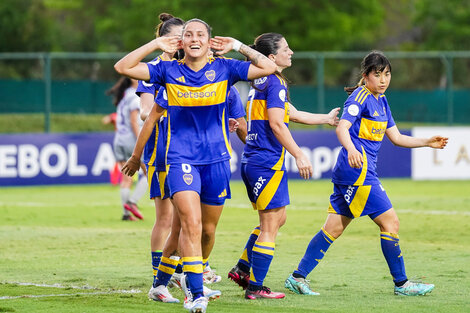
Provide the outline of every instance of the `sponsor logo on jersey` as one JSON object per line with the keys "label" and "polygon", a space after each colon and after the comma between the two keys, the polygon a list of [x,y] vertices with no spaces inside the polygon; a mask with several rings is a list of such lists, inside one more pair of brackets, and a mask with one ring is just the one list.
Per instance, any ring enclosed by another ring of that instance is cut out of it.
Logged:
{"label": "sponsor logo on jersey", "polygon": [[215,74],[216,74],[214,70],[209,70],[211,71],[207,71],[206,70],[205,75],[208,80],[212,82],[212,80],[213,82],[215,78]]}
{"label": "sponsor logo on jersey", "polygon": [[260,77],[262,78],[255,79],[254,82],[256,85],[259,85],[264,83],[265,81],[266,83],[267,77]]}
{"label": "sponsor logo on jersey", "polygon": [[281,89],[279,92],[279,97],[281,101],[285,102],[286,100],[286,93],[285,89]]}
{"label": "sponsor logo on jersey", "polygon": [[193,178],[192,174],[184,174],[183,177],[184,182],[188,185],[189,185],[193,182]]}
{"label": "sponsor logo on jersey", "polygon": [[185,83],[185,79],[184,76],[183,76],[176,78],[177,81]]}
{"label": "sponsor logo on jersey", "polygon": [[168,106],[201,106],[216,105],[226,101],[227,89],[227,80],[219,82],[213,83],[198,87],[194,87],[175,84],[166,84],[166,88],[168,95]]}
{"label": "sponsor logo on jersey", "polygon": [[358,137],[364,139],[374,141],[382,141],[387,127],[387,121],[379,122],[381,121],[375,121],[364,118],[362,118],[361,121]]}
{"label": "sponsor logo on jersey", "polygon": [[376,111],[374,111],[373,115],[374,117],[379,116],[378,112]]}

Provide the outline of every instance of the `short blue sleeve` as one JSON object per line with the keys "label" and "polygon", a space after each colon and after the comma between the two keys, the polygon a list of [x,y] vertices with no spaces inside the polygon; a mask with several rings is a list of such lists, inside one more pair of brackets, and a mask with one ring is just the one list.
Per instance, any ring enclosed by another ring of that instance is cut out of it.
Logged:
{"label": "short blue sleeve", "polygon": [[151,94],[155,96],[156,91],[159,86],[159,85],[143,81],[139,81],[138,84],[138,86],[135,93],[140,97],[141,94],[143,93],[147,93]]}
{"label": "short blue sleeve", "polygon": [[241,100],[239,93],[236,87],[232,86],[230,89],[227,102],[228,106],[228,117],[231,118],[237,119],[245,116],[245,113],[242,101]]}
{"label": "short blue sleeve", "polygon": [[222,58],[223,62],[225,63],[228,68],[230,72],[229,79],[230,81],[228,82],[230,86],[241,80],[242,81],[247,81],[248,71],[249,67],[251,64],[251,62],[242,61],[234,59],[228,59]]}
{"label": "short blue sleeve", "polygon": [[276,75],[271,75],[267,78],[269,79],[267,89],[268,87],[266,99],[266,103],[267,109],[276,107],[280,108],[285,109],[285,103],[287,100],[287,87],[285,83],[282,78],[281,78]]}
{"label": "short blue sleeve", "polygon": [[356,100],[357,96],[358,93],[360,88],[358,88],[349,96],[344,105],[343,112],[341,118],[347,120],[353,124],[361,115],[364,107]]}
{"label": "short blue sleeve", "polygon": [[147,65],[149,72],[150,78],[148,82],[151,83],[156,83],[161,86],[165,85],[165,67],[163,64],[164,62],[159,59],[147,63]]}
{"label": "short blue sleeve", "polygon": [[160,106],[165,109],[168,109],[168,99],[165,87],[162,86],[158,91],[157,98],[156,96],[155,102]]}

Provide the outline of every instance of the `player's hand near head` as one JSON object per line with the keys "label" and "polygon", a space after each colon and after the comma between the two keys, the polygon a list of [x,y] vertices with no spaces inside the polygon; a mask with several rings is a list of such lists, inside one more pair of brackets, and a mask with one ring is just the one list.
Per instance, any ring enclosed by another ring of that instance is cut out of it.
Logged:
{"label": "player's hand near head", "polygon": [[302,151],[299,155],[295,158],[297,167],[299,171],[300,176],[304,179],[309,179],[312,175],[313,177],[313,168],[310,162],[310,161]]}
{"label": "player's hand near head", "polygon": [[336,126],[339,124],[339,120],[338,115],[341,108],[339,107],[332,109],[328,114],[329,119],[328,124],[331,126]]}
{"label": "player's hand near head", "polygon": [[164,36],[160,37],[157,37],[155,40],[158,45],[158,48],[163,51],[168,53],[171,54],[175,53],[176,51],[182,48],[182,44],[181,37],[179,36]]}
{"label": "player's hand near head", "polygon": [[438,149],[442,149],[446,146],[448,141],[448,137],[436,136],[432,136],[428,141],[427,145],[432,148]]}
{"label": "player's hand near head", "polygon": [[362,155],[357,149],[353,148],[349,150],[348,151],[348,162],[351,168],[362,168],[363,162],[363,157]]}
{"label": "player's hand near head", "polygon": [[215,50],[217,55],[223,55],[233,49],[233,44],[235,40],[234,38],[228,37],[215,36],[215,37],[210,39],[210,47]]}
{"label": "player's hand near head", "polygon": [[139,170],[141,164],[140,159],[133,155],[132,155],[125,164],[120,171],[124,174],[131,177],[135,174],[135,172]]}

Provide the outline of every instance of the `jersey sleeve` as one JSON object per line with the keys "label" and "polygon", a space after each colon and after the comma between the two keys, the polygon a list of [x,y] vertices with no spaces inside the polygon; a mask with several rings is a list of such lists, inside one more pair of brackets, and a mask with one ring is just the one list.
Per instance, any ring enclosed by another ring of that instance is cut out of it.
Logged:
{"label": "jersey sleeve", "polygon": [[243,81],[247,81],[248,70],[251,63],[251,62],[237,60],[235,59],[222,59],[224,63],[228,66],[230,72],[229,81],[230,79],[229,84],[230,86],[241,80]]}
{"label": "jersey sleeve", "polygon": [[236,87],[232,86],[230,89],[227,102],[228,104],[228,117],[231,118],[237,119],[245,116],[245,113],[242,101],[241,100],[239,93]]}
{"label": "jersey sleeve", "polygon": [[157,98],[156,96],[155,102],[160,106],[165,109],[168,109],[168,99],[165,87],[162,86],[158,91]]}
{"label": "jersey sleeve", "polygon": [[285,103],[287,100],[287,86],[283,83],[281,79],[275,75],[271,75],[267,78],[269,79],[267,87],[266,105],[267,109],[274,108],[280,108],[285,109]]}
{"label": "jersey sleeve", "polygon": [[149,83],[156,83],[159,85],[165,85],[165,69],[164,62],[159,59],[147,63],[147,65],[149,72],[150,78],[148,82]]}
{"label": "jersey sleeve", "polygon": [[396,124],[392,115],[391,110],[388,104],[388,102],[384,96],[384,101],[385,105],[384,107],[386,111],[387,117],[388,118],[387,129],[392,127],[396,125]]}
{"label": "jersey sleeve", "polygon": [[343,112],[341,118],[347,120],[353,124],[361,115],[364,107],[359,102],[355,100],[356,96],[356,93],[354,93],[349,96],[344,105]]}
{"label": "jersey sleeve", "polygon": [[151,83],[150,83],[143,81],[139,81],[138,84],[138,86],[135,93],[136,93],[136,95],[140,97],[141,94],[144,93],[148,93],[154,95],[158,85]]}

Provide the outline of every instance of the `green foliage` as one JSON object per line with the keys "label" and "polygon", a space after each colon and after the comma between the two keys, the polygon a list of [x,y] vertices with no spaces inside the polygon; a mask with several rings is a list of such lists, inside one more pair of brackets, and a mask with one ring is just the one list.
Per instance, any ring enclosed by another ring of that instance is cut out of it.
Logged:
{"label": "green foliage", "polygon": [[[208,312],[381,312],[468,312],[469,276],[468,265],[470,236],[468,229],[470,206],[470,181],[449,181],[429,182],[391,179],[382,181],[400,218],[400,243],[409,277],[421,278],[436,285],[435,290],[428,296],[406,298],[393,295],[393,284],[380,248],[379,230],[375,224],[366,217],[355,220],[329,250],[324,259],[310,275],[311,286],[322,295],[312,297],[295,295],[287,291],[286,299],[248,301],[243,298],[243,290],[225,278],[227,273],[237,260],[253,227],[258,224],[258,217],[249,204],[243,184],[238,181],[231,182],[232,200],[227,202],[217,229],[217,238],[211,257],[211,264],[223,278],[221,283],[209,287],[222,290],[222,298],[209,304]],[[174,312],[183,312],[182,304],[167,304],[149,301],[146,295],[152,279],[149,246],[150,231],[153,225],[155,211],[152,201],[141,199],[140,206],[145,217],[144,221],[124,222],[120,220],[121,210],[118,187],[107,185],[89,185],[85,186],[49,186],[4,188],[0,202],[2,217],[0,221],[0,298],[6,296],[72,294],[76,295],[34,298],[0,299],[0,310],[8,312]],[[328,197],[332,190],[331,181],[290,181],[291,203],[287,210],[287,221],[277,236],[275,255],[265,283],[277,291],[284,291],[283,281],[297,265],[313,235],[320,229],[327,215]],[[82,290],[18,285],[19,282],[51,285],[56,283],[65,286],[90,286],[98,289]],[[139,294],[80,295],[76,294],[123,290],[138,289]],[[182,300],[182,291],[172,289],[172,294]]]}

